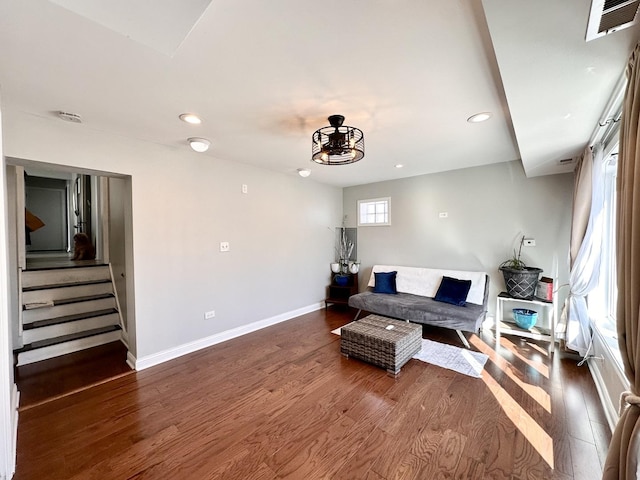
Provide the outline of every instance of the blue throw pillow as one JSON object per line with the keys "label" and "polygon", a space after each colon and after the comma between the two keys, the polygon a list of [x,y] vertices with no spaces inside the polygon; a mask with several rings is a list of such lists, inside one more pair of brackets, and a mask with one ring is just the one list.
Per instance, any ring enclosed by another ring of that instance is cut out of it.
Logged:
{"label": "blue throw pillow", "polygon": [[444,275],[435,297],[434,300],[459,306],[465,306],[467,297],[471,286],[471,280],[462,280],[445,276]]}
{"label": "blue throw pillow", "polygon": [[397,294],[396,285],[396,279],[397,271],[390,272],[378,272],[374,273],[375,277],[375,283],[373,291],[375,293],[393,294]]}

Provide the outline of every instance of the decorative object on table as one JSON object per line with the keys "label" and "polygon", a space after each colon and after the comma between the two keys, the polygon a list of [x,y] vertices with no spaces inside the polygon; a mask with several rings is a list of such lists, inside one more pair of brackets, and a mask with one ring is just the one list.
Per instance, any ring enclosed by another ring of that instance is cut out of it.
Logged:
{"label": "decorative object on table", "polygon": [[547,302],[553,302],[553,279],[548,277],[542,276],[539,281],[537,285],[535,297],[540,300]]}
{"label": "decorative object on table", "polygon": [[331,268],[331,271],[334,273],[339,273],[341,268],[340,263],[336,262],[330,264]]}
{"label": "decorative object on table", "polygon": [[347,275],[341,274],[337,274],[334,276],[334,280],[337,286],[347,286],[349,282],[349,276]]}
{"label": "decorative object on table", "polygon": [[332,115],[328,117],[330,125],[319,129],[312,134],[312,160],[318,164],[329,165],[343,165],[357,162],[364,157],[364,138],[362,130],[354,127],[342,125],[346,117],[340,115]]}
{"label": "decorative object on table", "polygon": [[528,330],[534,327],[537,321],[538,314],[536,311],[522,308],[514,308],[513,313],[516,324],[521,328]]}
{"label": "decorative object on table", "polygon": [[536,267],[529,267],[521,259],[521,251],[525,239],[524,235],[521,239],[518,251],[514,251],[513,257],[505,261],[499,266],[499,270],[503,273],[505,283],[508,294],[514,298],[527,299],[532,299],[536,291],[539,277],[543,270]]}
{"label": "decorative object on table", "polygon": [[[337,259],[340,264],[340,273],[349,273],[349,264],[355,248],[355,229],[348,229],[344,226],[337,229],[338,235],[336,243],[336,253]],[[353,230],[353,232],[349,232],[346,230]]]}
{"label": "decorative object on table", "polygon": [[358,262],[350,262],[349,264],[349,268],[348,268],[350,273],[355,274],[359,272],[360,263]]}

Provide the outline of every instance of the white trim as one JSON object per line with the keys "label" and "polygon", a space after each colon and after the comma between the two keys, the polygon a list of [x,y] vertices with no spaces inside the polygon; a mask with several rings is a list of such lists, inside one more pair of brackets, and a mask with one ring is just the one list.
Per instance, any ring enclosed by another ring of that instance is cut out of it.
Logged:
{"label": "white trim", "polygon": [[610,396],[606,394],[606,388],[599,369],[593,364],[594,360],[590,358],[587,363],[605,414],[610,431],[613,433],[614,430],[619,418],[618,412],[616,407],[611,400]]}
{"label": "white trim", "polygon": [[324,308],[324,301],[291,311],[269,318],[248,324],[188,343],[137,359],[131,353],[127,357],[127,362],[135,363],[133,368],[139,371],[214,345],[294,318]]}
{"label": "white trim", "polygon": [[[607,369],[607,377],[609,381],[609,386],[617,387],[621,392],[629,389],[629,383],[618,361],[613,354],[608,344],[607,340],[600,330],[594,327],[593,343],[593,352],[595,356],[589,358],[587,363],[590,371],[611,432],[613,432],[619,419],[618,408],[618,399],[617,392],[610,392],[602,370]],[[609,370],[613,370],[616,374],[612,376]],[[615,379],[617,384],[611,384]]]}
{"label": "white trim", "polygon": [[24,352],[18,354],[18,361],[17,366],[21,366],[47,359],[86,349],[97,346],[116,341],[121,340],[121,330],[113,331],[61,343],[48,346]]}
{"label": "white trim", "polygon": [[[380,198],[357,200],[357,227],[380,226],[391,226],[391,197],[380,197]],[[361,204],[381,203],[386,201],[387,215],[387,222],[370,222],[361,223]]]}
{"label": "white trim", "polygon": [[112,265],[110,262],[108,263],[111,286],[115,300],[118,313],[119,321],[120,326],[122,330],[123,336],[128,339],[128,334],[123,319],[121,312],[121,308],[118,296],[113,273]]}
{"label": "white trim", "polygon": [[617,339],[605,334],[605,330],[601,329],[597,323],[591,319],[591,327],[594,333],[594,337],[599,337],[603,348],[615,366],[615,371],[620,382],[628,387],[628,380],[624,372],[624,367],[621,362],[622,362],[619,352],[614,352],[609,342],[615,342],[617,345]]}
{"label": "white trim", "polygon": [[16,397],[15,393],[16,387],[11,374],[13,369],[12,360],[12,331],[10,323],[11,311],[9,304],[9,265],[7,205],[6,198],[6,162],[2,151],[1,120],[0,123],[0,198],[2,202],[0,209],[0,360],[0,401],[0,478],[11,478],[15,470],[16,454],[15,433],[17,426],[17,415],[13,407],[12,402]]}
{"label": "white trim", "polygon": [[17,445],[18,423],[19,415],[20,397],[20,393],[16,384],[14,382],[11,400],[12,422],[12,432],[13,436],[12,441],[12,448],[15,453],[17,450]]}
{"label": "white trim", "polygon": [[136,364],[137,360],[135,356],[130,352],[132,351],[127,351],[127,355],[126,362],[130,367],[131,369],[136,370]]}

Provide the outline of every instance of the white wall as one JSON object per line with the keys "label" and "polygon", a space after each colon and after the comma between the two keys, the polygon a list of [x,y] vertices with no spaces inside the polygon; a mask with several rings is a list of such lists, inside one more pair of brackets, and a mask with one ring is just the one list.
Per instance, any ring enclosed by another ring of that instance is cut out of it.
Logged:
{"label": "white wall", "polygon": [[[293,172],[276,173],[195,153],[187,147],[172,148],[92,131],[90,123],[79,125],[7,110],[5,114],[5,155],[18,158],[131,175],[136,338],[136,356],[142,358],[245,325],[310,306],[317,307],[324,298],[329,275],[328,264],[333,260],[333,227],[340,224],[342,212],[342,190],[301,178]],[[225,254],[219,251],[220,241],[230,241],[231,251]],[[204,311],[216,310],[215,319],[204,320]],[[241,194],[241,184],[248,184],[248,194]]]}
{"label": "white wall", "polygon": [[114,278],[114,282],[120,305],[120,311],[126,328],[128,328],[126,278],[128,274],[126,268],[126,248],[127,238],[125,234],[125,216],[127,199],[131,196],[128,187],[131,183],[124,178],[113,178],[108,178],[109,226],[109,260],[111,264]]}
{"label": "white wall", "polygon": [[[523,234],[536,240],[536,247],[523,248],[522,257],[528,265],[542,268],[545,276],[559,276],[560,284],[567,282],[568,276],[567,252],[568,252],[573,182],[573,174],[526,178],[520,162],[515,161],[346,188],[344,192],[344,208],[348,226],[357,226],[357,200],[391,196],[391,226],[358,227],[358,255],[361,262],[361,289],[365,288],[373,264],[402,265],[480,271],[485,271],[491,275],[491,285],[489,309],[492,315],[495,310],[495,295],[504,289],[504,280],[498,269],[499,264],[510,256]],[[448,218],[439,218],[439,212],[448,212]]]}
{"label": "white wall", "polygon": [[[8,217],[11,213],[5,200],[0,211],[0,333],[0,394],[0,479],[11,478],[15,469],[15,462],[18,415],[18,397],[13,374],[12,346],[10,319],[12,314],[10,304],[9,259],[8,230]],[[2,134],[0,137],[0,198],[7,199],[6,165],[3,150],[4,143]],[[2,132],[2,122],[4,121],[3,112],[0,116],[0,132]]]}
{"label": "white wall", "polygon": [[[18,237],[15,229],[16,221],[15,217],[18,211],[17,202],[18,195],[22,194],[23,190],[18,191],[18,176],[23,177],[23,170],[12,165],[6,165],[6,178],[5,176],[7,201],[6,209],[7,213],[7,223],[8,235],[7,242],[9,250],[8,261],[8,267],[10,272],[16,272],[19,267],[18,244]],[[19,289],[19,277],[16,275],[11,275],[8,279],[8,287],[10,318],[12,337],[12,348],[17,349],[23,347],[19,318],[20,312]],[[20,202],[21,206],[25,202]]]}

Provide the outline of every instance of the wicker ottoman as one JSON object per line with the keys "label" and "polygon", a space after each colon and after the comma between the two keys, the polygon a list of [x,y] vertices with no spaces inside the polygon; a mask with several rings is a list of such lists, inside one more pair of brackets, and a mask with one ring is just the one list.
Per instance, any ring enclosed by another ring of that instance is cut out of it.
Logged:
{"label": "wicker ottoman", "polygon": [[422,326],[377,315],[370,315],[341,328],[341,353],[347,357],[352,356],[365,361],[384,368],[390,373],[397,374],[413,355],[420,351],[422,343]]}

